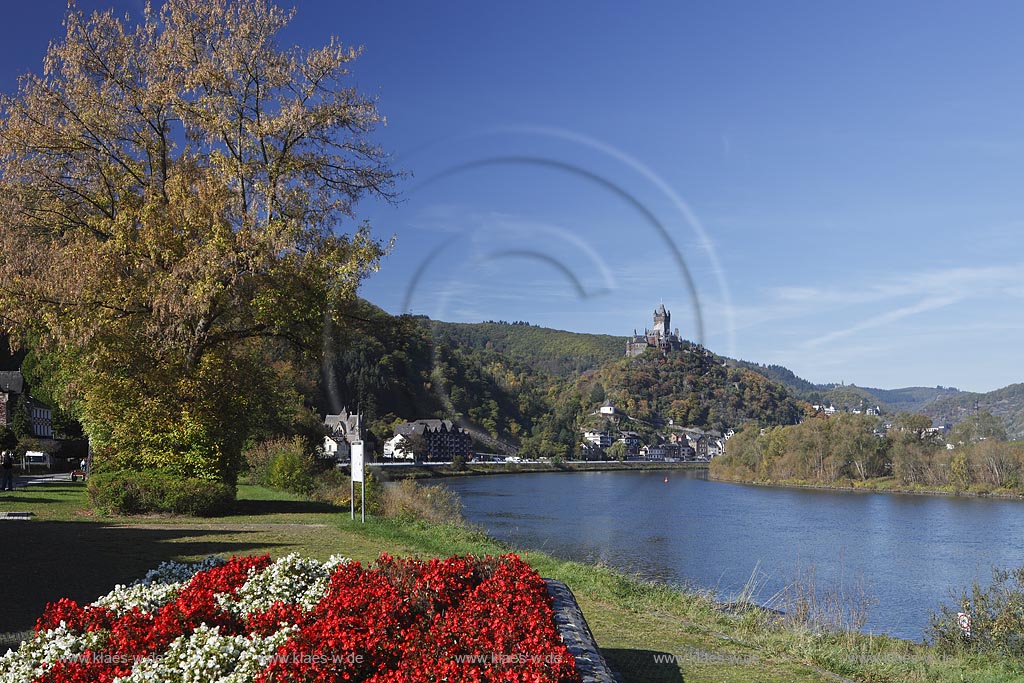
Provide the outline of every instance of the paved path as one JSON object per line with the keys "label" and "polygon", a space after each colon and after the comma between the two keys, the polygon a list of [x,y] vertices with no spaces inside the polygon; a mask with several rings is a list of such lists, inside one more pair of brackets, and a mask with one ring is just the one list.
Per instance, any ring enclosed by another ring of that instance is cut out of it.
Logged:
{"label": "paved path", "polygon": [[47,482],[59,482],[70,481],[70,472],[62,473],[30,474],[20,475],[15,477],[15,488],[22,488],[29,485]]}

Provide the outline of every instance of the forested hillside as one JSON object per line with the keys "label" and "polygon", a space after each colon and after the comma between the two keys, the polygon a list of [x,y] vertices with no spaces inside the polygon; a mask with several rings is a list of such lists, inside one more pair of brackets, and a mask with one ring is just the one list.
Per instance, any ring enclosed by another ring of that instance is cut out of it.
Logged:
{"label": "forested hillside", "polygon": [[421,418],[446,418],[466,421],[491,438],[514,444],[523,432],[532,429],[535,416],[542,414],[540,389],[546,382],[534,375],[529,367],[514,362],[492,351],[462,348],[434,335],[429,319],[412,316],[392,316],[363,301],[358,309],[339,325],[328,356],[319,404],[323,412],[335,412],[345,407],[362,412],[374,447],[391,435],[394,423]]}
{"label": "forested hillside", "polygon": [[725,359],[691,343],[665,357],[653,350],[637,358],[623,358],[625,339],[606,335],[579,334],[518,323],[491,322],[476,324],[443,323],[415,316],[392,316],[365,302],[337,326],[328,372],[320,403],[326,413],[345,407],[360,410],[377,444],[390,435],[395,422],[428,417],[453,419],[474,430],[488,448],[520,449],[530,455],[571,457],[580,439],[580,429],[607,398],[617,406],[624,420],[635,418],[628,428],[647,433],[671,420],[680,425],[724,429],[753,419],[767,425],[795,423],[803,411],[785,388],[748,369],[727,366]]}
{"label": "forested hillside", "polygon": [[513,361],[525,362],[543,373],[557,377],[570,377],[619,359],[623,357],[624,341],[622,337],[606,335],[576,333],[539,327],[523,322],[508,323],[492,321],[474,324],[431,321],[430,325],[438,339],[444,343],[466,349],[493,351]]}
{"label": "forested hillside", "polygon": [[729,366],[724,359],[699,346],[684,342],[683,350],[663,356],[652,350],[634,359],[622,359],[602,367],[597,376],[609,398],[629,414],[639,419],[656,422],[671,419],[677,424],[720,429],[736,426],[751,419],[766,425],[791,424],[798,420],[803,411],[786,388],[750,370]]}
{"label": "forested hillside", "polygon": [[810,395],[823,389],[823,385],[817,385],[797,376],[794,372],[783,366],[775,364],[765,365],[742,360],[734,360],[729,362],[740,368],[750,370],[759,374],[764,377],[782,385],[791,390],[795,395],[806,398]]}
{"label": "forested hillside", "polygon": [[1024,384],[1017,383],[986,393],[961,392],[941,398],[924,407],[921,412],[932,418],[934,422],[955,424],[978,411],[987,411],[1001,419],[1006,427],[1009,438],[1018,439],[1024,437]]}
{"label": "forested hillside", "polygon": [[928,405],[942,398],[955,396],[961,393],[956,388],[950,387],[937,386],[935,387],[911,387],[896,389],[889,389],[865,388],[864,390],[876,397],[879,404],[886,406],[893,412],[920,412]]}

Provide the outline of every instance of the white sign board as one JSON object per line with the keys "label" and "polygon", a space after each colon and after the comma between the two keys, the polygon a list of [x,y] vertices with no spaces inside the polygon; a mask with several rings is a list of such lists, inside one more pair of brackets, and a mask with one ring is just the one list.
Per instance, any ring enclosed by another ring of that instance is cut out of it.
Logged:
{"label": "white sign board", "polygon": [[354,441],[351,446],[351,482],[364,482],[364,445],[362,441]]}

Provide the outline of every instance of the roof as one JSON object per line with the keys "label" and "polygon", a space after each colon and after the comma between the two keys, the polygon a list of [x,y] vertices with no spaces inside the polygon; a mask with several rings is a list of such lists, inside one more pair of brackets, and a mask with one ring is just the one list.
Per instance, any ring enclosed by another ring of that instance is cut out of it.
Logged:
{"label": "roof", "polygon": [[30,410],[34,408],[39,408],[45,410],[52,410],[52,408],[47,404],[41,401],[30,396],[25,396],[27,406]]}
{"label": "roof", "polygon": [[23,392],[24,385],[23,374],[19,371],[4,371],[0,373],[0,391],[19,393]]}
{"label": "roof", "polygon": [[334,436],[343,437],[350,442],[360,439],[361,425],[361,416],[357,413],[349,413],[346,408],[339,414],[330,414],[325,416],[324,425]]}
{"label": "roof", "polygon": [[23,374],[19,371],[4,371],[0,373],[0,391],[23,394],[24,386]]}
{"label": "roof", "polygon": [[422,419],[402,424],[395,428],[395,435],[402,435],[421,434],[425,431],[437,431],[443,428],[446,431],[453,431],[459,428],[451,420],[429,419]]}

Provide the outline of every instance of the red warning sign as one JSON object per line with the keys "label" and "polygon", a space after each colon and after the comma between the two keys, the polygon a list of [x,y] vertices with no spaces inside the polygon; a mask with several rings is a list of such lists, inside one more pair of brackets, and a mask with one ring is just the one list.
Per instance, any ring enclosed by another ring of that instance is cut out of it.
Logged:
{"label": "red warning sign", "polygon": [[957,622],[961,630],[967,638],[971,636],[971,623],[970,614],[959,612],[957,616]]}

